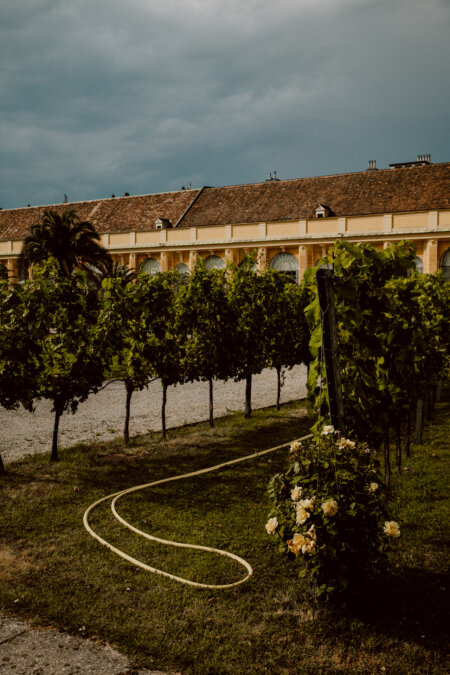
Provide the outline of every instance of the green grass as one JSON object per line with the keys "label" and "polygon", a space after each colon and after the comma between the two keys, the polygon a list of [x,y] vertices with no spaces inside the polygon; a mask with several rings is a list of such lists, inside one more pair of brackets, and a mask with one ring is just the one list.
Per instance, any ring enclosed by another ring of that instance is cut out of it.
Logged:
{"label": "green grass", "polygon": [[[237,414],[221,419],[213,430],[202,424],[171,431],[165,445],[156,434],[137,438],[127,450],[119,440],[61,450],[61,462],[50,466],[47,456],[33,456],[8,467],[8,475],[0,479],[0,608],[16,615],[30,618],[41,625],[52,624],[79,635],[94,636],[109,641],[129,656],[137,667],[176,669],[185,673],[444,673],[446,638],[445,604],[448,513],[445,491],[448,484],[448,423],[450,404],[440,404],[426,430],[424,446],[413,447],[413,458],[405,462],[407,470],[394,477],[392,514],[401,523],[402,536],[392,556],[392,571],[382,584],[352,616],[324,611],[313,616],[305,599],[308,591],[297,582],[295,565],[280,556],[264,529],[269,507],[266,489],[270,476],[285,467],[286,449],[215,473],[160,486],[126,497],[117,504],[120,513],[138,527],[165,538],[223,548],[244,557],[255,569],[250,582],[228,591],[194,589],[138,569],[115,556],[88,536],[81,523],[84,511],[95,499],[127,487],[202,468],[291,440],[308,432],[308,423],[300,404],[255,412],[250,421]],[[228,583],[243,577],[246,571],[227,558],[165,547],[141,540],[118,525],[105,504],[92,513],[92,527],[114,544],[151,565],[194,580],[210,583]],[[113,461],[118,452],[124,461]]]}

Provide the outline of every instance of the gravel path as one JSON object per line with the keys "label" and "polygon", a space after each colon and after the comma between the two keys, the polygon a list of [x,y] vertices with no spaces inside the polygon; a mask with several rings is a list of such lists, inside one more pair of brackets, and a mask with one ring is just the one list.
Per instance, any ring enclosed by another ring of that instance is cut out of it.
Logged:
{"label": "gravel path", "polygon": [[[60,421],[59,442],[60,447],[69,447],[78,442],[111,439],[122,434],[125,408],[125,389],[122,382],[112,382],[103,390],[80,405],[76,414],[65,413]],[[5,463],[19,459],[28,454],[50,452],[53,421],[50,402],[37,401],[35,412],[29,413],[21,409],[13,411],[0,410],[0,452]],[[209,419],[209,391],[207,382],[195,382],[169,388],[167,398],[167,428]],[[147,389],[133,394],[131,409],[130,436],[161,429],[160,411],[162,395],[160,381],[154,381]],[[215,416],[221,416],[231,411],[244,410],[245,382],[215,382],[214,394]],[[274,405],[276,400],[276,371],[267,369],[253,378],[252,407],[257,408]],[[282,402],[300,398],[306,396],[306,366],[298,366],[286,372],[285,383],[282,389]]]}

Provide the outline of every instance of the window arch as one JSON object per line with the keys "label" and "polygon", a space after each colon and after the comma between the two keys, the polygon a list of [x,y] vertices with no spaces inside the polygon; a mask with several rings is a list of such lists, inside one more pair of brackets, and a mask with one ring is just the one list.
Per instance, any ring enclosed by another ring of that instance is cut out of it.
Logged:
{"label": "window arch", "polygon": [[440,269],[442,272],[444,276],[447,281],[450,281],[450,249],[449,247],[443,254],[440,261]]}
{"label": "window arch", "polygon": [[1,263],[0,264],[0,280],[7,279],[8,279],[8,270],[5,264]]}
{"label": "window arch", "polygon": [[296,283],[300,282],[299,281],[299,264],[295,256],[289,253],[284,252],[275,256],[270,263],[270,267],[281,272],[286,276]]}
{"label": "window arch", "polygon": [[139,271],[141,273],[145,273],[151,275],[155,275],[161,272],[161,265],[156,259],[152,258],[146,258],[140,266]]}
{"label": "window arch", "polygon": [[214,255],[208,255],[204,260],[205,268],[209,271],[213,269],[225,269],[226,265],[224,260],[218,256]]}
{"label": "window arch", "polygon": [[176,265],[175,270],[179,273],[180,277],[180,281],[181,283],[185,283],[187,282],[190,275],[190,270],[187,264],[185,263],[180,262],[180,263]]}
{"label": "window arch", "polygon": [[416,256],[414,260],[415,268],[417,272],[422,274],[424,270],[424,265],[423,261],[420,257]]}
{"label": "window arch", "polygon": [[[328,269],[333,269],[333,264],[329,262],[326,262],[321,265],[321,268]],[[327,257],[325,256],[323,257],[318,259],[315,263],[314,267],[317,267],[322,260],[327,260]]]}

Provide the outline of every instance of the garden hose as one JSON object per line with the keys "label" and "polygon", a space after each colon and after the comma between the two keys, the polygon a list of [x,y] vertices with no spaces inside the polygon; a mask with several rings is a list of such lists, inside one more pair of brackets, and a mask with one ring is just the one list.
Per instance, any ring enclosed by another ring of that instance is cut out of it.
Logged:
{"label": "garden hose", "polygon": [[[140,530],[129,523],[117,513],[116,503],[125,496],[138,491],[166,483],[180,480],[212,472],[237,463],[256,458],[288,446],[292,441],[274,447],[197,471],[171,477],[132,487],[106,496],[91,504],[85,512],[83,518],[83,523],[88,533],[104,546],[132,564],[147,571],[167,577],[180,583],[199,588],[216,589],[226,589],[235,587],[249,580],[253,572],[252,567],[242,558],[230,552],[205,546],[170,541],[156,537]],[[100,504],[111,499],[111,509],[114,516],[121,524],[137,534],[149,540],[170,546],[214,553],[224,556],[236,561],[246,569],[248,575],[239,581],[228,584],[217,585],[200,583],[185,579],[147,565],[114,546],[99,535],[91,528],[88,521],[90,512]],[[302,441],[311,438],[311,434],[295,440]]]}

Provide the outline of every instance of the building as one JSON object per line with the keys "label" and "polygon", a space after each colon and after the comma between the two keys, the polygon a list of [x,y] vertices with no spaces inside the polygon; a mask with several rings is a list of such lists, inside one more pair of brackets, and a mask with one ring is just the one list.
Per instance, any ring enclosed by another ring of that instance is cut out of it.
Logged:
{"label": "building", "polygon": [[45,207],[60,210],[73,207],[81,219],[92,222],[101,236],[102,243],[114,259],[134,269],[152,273],[175,269],[183,274],[192,270],[198,255],[204,258],[207,267],[224,267],[229,260],[237,265],[248,251],[258,250],[258,267],[272,266],[300,279],[305,269],[325,255],[330,245],[339,238],[355,242],[369,242],[378,249],[403,239],[411,240],[417,247],[417,267],[426,274],[442,269],[450,280],[450,163],[432,164],[429,156],[419,156],[417,161],[391,165],[388,169],[378,170],[371,161],[367,170],[354,173],[285,180],[272,177],[265,182],[214,188],[186,189],[165,193],[123,197],[56,205],[0,210],[0,275],[14,277],[18,274],[17,262],[23,240],[32,225],[40,222]]}

